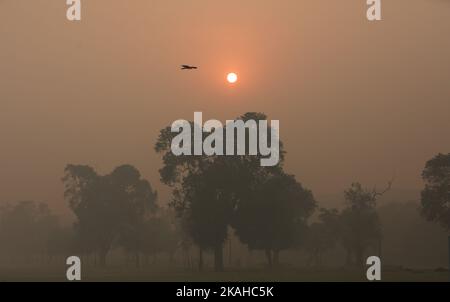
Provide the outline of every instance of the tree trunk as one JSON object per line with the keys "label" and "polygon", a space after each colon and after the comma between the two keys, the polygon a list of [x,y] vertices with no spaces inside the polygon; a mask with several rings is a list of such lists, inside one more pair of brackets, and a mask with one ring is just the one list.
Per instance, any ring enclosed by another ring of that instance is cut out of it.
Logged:
{"label": "tree trunk", "polygon": [[270,249],[266,249],[265,252],[269,267],[270,268],[272,268],[273,264],[272,251]]}
{"label": "tree trunk", "polygon": [[363,257],[364,253],[362,248],[357,248],[355,251],[355,256],[356,266],[359,267],[364,267],[364,261]]}
{"label": "tree trunk", "polygon": [[136,268],[140,268],[140,256],[139,252],[136,252],[135,255],[135,262]]}
{"label": "tree trunk", "polygon": [[106,268],[106,259],[108,252],[108,250],[107,249],[103,249],[99,251],[99,263],[100,267],[104,268],[105,266]]}
{"label": "tree trunk", "polygon": [[187,253],[187,262],[189,270],[193,271],[194,269],[193,259],[192,258],[191,253],[189,250]]}
{"label": "tree trunk", "polygon": [[232,264],[232,245],[231,236],[229,239],[229,265],[231,268]]}
{"label": "tree trunk", "polygon": [[217,272],[221,272],[224,270],[223,255],[223,246],[222,244],[218,244],[215,248],[214,254],[215,258],[215,271]]}
{"label": "tree trunk", "polygon": [[378,243],[378,255],[381,260],[382,258],[382,238],[380,235]]}
{"label": "tree trunk", "polygon": [[280,251],[278,250],[274,250],[273,253],[273,263],[274,267],[280,266],[279,265],[279,257]]}
{"label": "tree trunk", "polygon": [[199,257],[198,268],[200,272],[203,271],[203,249],[201,248],[199,248]]}
{"label": "tree trunk", "polygon": [[449,283],[450,281],[450,234],[448,237],[448,265]]}
{"label": "tree trunk", "polygon": [[319,254],[320,253],[318,249],[315,249],[314,254],[314,267],[318,268],[319,266],[320,259],[318,258],[320,257]]}
{"label": "tree trunk", "polygon": [[346,264],[347,267],[351,267],[352,265],[352,251],[349,249],[347,249]]}

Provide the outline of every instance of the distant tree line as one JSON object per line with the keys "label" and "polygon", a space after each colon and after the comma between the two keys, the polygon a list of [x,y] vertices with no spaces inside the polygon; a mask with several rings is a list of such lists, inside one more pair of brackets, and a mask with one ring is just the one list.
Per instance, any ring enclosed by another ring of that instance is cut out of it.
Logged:
{"label": "distant tree line", "polygon": [[[96,265],[104,267],[112,249],[121,248],[138,268],[151,257],[163,253],[173,260],[176,252],[181,252],[185,263],[192,267],[190,252],[192,245],[198,248],[197,266],[199,270],[204,269],[204,253],[212,253],[214,257],[214,267],[216,271],[224,271],[224,244],[231,234],[250,249],[264,251],[268,267],[279,266],[281,251],[303,249],[309,256],[309,265],[323,266],[325,254],[339,246],[344,249],[346,256],[343,262],[349,266],[361,266],[369,252],[373,255],[383,253],[383,226],[377,203],[378,198],[391,189],[392,181],[383,192],[366,188],[359,183],[353,183],[344,193],[345,204],[339,209],[319,208],[312,192],[303,186],[296,178],[285,171],[283,165],[286,152],[280,142],[280,163],[273,167],[261,167],[259,156],[174,156],[170,150],[171,140],[174,135],[169,127],[161,130],[154,149],[162,156],[164,166],[160,169],[161,181],[172,189],[172,199],[168,208],[158,204],[158,195],[149,182],[143,178],[136,168],[130,165],[122,165],[105,175],[100,175],[91,166],[77,165],[67,165],[62,179],[65,189],[64,198],[77,219],[72,227],[63,226],[45,203],[29,201],[3,204],[0,209],[0,255],[20,260],[40,258],[43,262],[73,254],[93,258]],[[446,231],[450,231],[450,155],[439,154],[427,163],[422,175],[425,183],[421,196],[420,212],[428,220],[440,223]],[[266,115],[259,113],[248,113],[238,118],[244,120],[266,120]]]}

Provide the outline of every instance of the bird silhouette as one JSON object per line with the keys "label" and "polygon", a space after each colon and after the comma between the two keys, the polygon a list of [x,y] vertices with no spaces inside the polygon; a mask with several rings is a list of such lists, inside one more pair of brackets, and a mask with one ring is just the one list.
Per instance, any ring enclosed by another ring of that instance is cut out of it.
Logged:
{"label": "bird silhouette", "polygon": [[199,68],[195,66],[185,65],[181,65],[181,69],[184,70],[192,70],[197,69]]}

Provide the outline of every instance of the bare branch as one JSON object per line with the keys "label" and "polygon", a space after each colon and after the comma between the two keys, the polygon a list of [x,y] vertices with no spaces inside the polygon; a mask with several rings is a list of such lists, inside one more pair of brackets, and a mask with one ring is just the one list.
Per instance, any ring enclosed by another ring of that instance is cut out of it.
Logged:
{"label": "bare branch", "polygon": [[378,192],[376,188],[376,186],[373,190],[372,195],[374,199],[378,197],[382,196],[386,193],[391,190],[393,182],[394,182],[395,178],[394,175],[391,180],[388,183],[386,188],[382,191]]}

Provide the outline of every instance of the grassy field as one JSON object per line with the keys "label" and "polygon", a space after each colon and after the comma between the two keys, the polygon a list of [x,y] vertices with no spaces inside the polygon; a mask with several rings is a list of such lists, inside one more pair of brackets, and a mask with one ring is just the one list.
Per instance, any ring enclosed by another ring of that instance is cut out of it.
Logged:
{"label": "grassy field", "polygon": [[[182,270],[160,271],[152,270],[147,268],[141,270],[128,267],[112,267],[104,269],[88,268],[82,270],[82,281],[121,281],[125,282],[140,281],[150,282],[163,281],[174,282],[178,281],[183,282],[216,281],[269,281],[284,282],[288,281],[309,282],[327,281],[334,282],[340,282],[347,281],[360,282],[365,281],[365,272],[355,270],[333,269],[314,270],[300,269],[268,270],[264,269],[252,270],[230,270],[220,273],[213,272],[209,271],[205,272],[194,272]],[[0,281],[65,281],[65,270],[58,268],[49,269],[37,268],[32,269],[28,268],[0,268]],[[390,270],[385,269],[382,273],[382,280],[389,282],[403,281],[404,282],[445,282],[449,280],[448,271],[391,269]]]}

